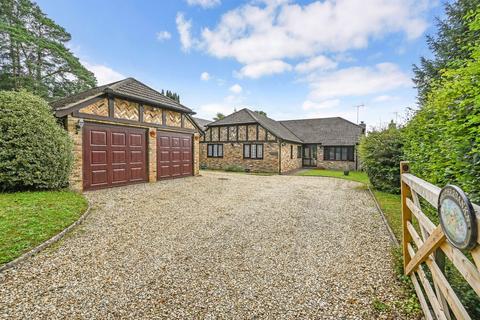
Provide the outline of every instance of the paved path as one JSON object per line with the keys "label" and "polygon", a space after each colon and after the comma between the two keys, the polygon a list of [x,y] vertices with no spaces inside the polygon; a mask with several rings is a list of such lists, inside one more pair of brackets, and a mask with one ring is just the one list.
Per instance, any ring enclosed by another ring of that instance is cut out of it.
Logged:
{"label": "paved path", "polygon": [[87,193],[94,210],[84,223],[64,240],[15,268],[0,274],[0,318],[46,318],[146,318],[205,319],[229,318],[310,319],[345,319],[402,318],[394,309],[380,314],[373,306],[373,301],[377,299],[393,306],[401,291],[392,270],[388,234],[369,194],[358,183],[330,178],[287,176],[265,176],[204,172],[202,177],[175,180],[110,189]]}

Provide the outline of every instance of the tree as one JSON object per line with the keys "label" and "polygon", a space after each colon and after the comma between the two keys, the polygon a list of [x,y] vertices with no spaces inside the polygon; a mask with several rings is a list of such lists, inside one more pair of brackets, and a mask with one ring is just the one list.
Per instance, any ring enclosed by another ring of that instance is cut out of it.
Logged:
{"label": "tree", "polygon": [[432,88],[432,83],[441,77],[442,70],[446,68],[449,63],[452,59],[463,59],[469,56],[467,45],[473,41],[477,35],[469,31],[469,25],[472,17],[464,19],[468,12],[473,11],[480,5],[480,0],[460,0],[452,2],[446,2],[445,7],[445,17],[443,20],[437,19],[437,25],[438,31],[436,36],[427,36],[427,43],[434,56],[430,59],[425,57],[421,57],[419,65],[413,65],[414,76],[413,80],[418,91],[417,99],[421,107],[425,103],[425,99]]}
{"label": "tree", "polygon": [[37,5],[29,0],[0,0],[0,89],[7,90],[19,90],[24,89],[47,99],[62,97],[96,86],[96,80],[92,72],[88,71],[65,45],[71,38],[70,34],[62,27],[46,16]]}
{"label": "tree", "polygon": [[259,110],[255,110],[255,112],[261,115],[266,116],[267,116],[267,113],[263,111]]}
{"label": "tree", "polygon": [[167,97],[171,99],[180,103],[180,96],[176,93],[169,90],[168,91],[167,89],[165,93],[163,89],[162,89],[161,93]]}
{"label": "tree", "polygon": [[215,121],[217,121],[225,118],[225,115],[219,112],[218,112],[214,118],[212,119]]}

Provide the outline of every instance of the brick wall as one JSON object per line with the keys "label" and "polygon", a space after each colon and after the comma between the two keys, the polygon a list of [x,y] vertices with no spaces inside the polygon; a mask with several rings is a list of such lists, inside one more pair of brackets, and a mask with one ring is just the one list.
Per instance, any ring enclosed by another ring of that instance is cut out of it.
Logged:
{"label": "brick wall", "polygon": [[279,150],[278,143],[274,142],[264,142],[264,159],[243,159],[243,143],[229,142],[223,144],[223,158],[211,158],[207,157],[207,143],[200,143],[200,163],[210,169],[224,169],[228,166],[234,165],[242,167],[244,169],[249,169],[253,172],[269,172],[278,173],[279,167],[278,154]]}
{"label": "brick wall", "polygon": [[82,169],[83,163],[83,154],[82,149],[83,131],[79,129],[77,134],[76,125],[78,121],[78,118],[67,116],[66,127],[68,133],[72,139],[74,144],[73,154],[74,158],[73,166],[72,171],[69,178],[69,184],[71,189],[77,191],[82,191],[83,187],[83,173]]}
{"label": "brick wall", "polygon": [[281,148],[281,173],[285,173],[298,169],[302,167],[302,160],[301,158],[297,158],[297,147],[302,145],[298,144],[294,144],[288,143],[283,142]]}
{"label": "brick wall", "polygon": [[[351,171],[356,170],[355,165],[355,161],[329,161],[323,160],[324,158],[324,150],[323,146],[319,145],[317,147],[317,167],[319,168],[335,170],[349,170]],[[357,145],[355,148],[354,155],[354,160],[357,156]]]}

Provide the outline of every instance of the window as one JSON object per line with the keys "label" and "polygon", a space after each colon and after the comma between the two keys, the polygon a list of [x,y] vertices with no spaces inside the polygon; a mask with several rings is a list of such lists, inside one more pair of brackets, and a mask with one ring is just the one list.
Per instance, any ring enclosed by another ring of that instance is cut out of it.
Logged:
{"label": "window", "polygon": [[293,159],[293,145],[289,145],[291,146],[290,151],[290,159]]}
{"label": "window", "polygon": [[337,146],[335,147],[327,146],[325,147],[324,148],[324,160],[335,161],[354,161],[354,147],[352,146],[343,146],[341,147]]}
{"label": "window", "polygon": [[243,155],[244,159],[263,159],[263,144],[244,144]]}
{"label": "window", "polygon": [[207,147],[207,157],[218,158],[222,158],[223,156],[223,144],[208,144]]}
{"label": "window", "polygon": [[297,146],[297,158],[302,158],[302,148],[301,146]]}

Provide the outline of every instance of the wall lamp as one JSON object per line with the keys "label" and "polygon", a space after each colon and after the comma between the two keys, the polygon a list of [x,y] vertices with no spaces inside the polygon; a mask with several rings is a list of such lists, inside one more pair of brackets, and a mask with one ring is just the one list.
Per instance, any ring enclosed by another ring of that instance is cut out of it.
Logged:
{"label": "wall lamp", "polygon": [[84,125],[84,121],[83,119],[79,119],[76,125],[76,134],[78,134],[83,127]]}

